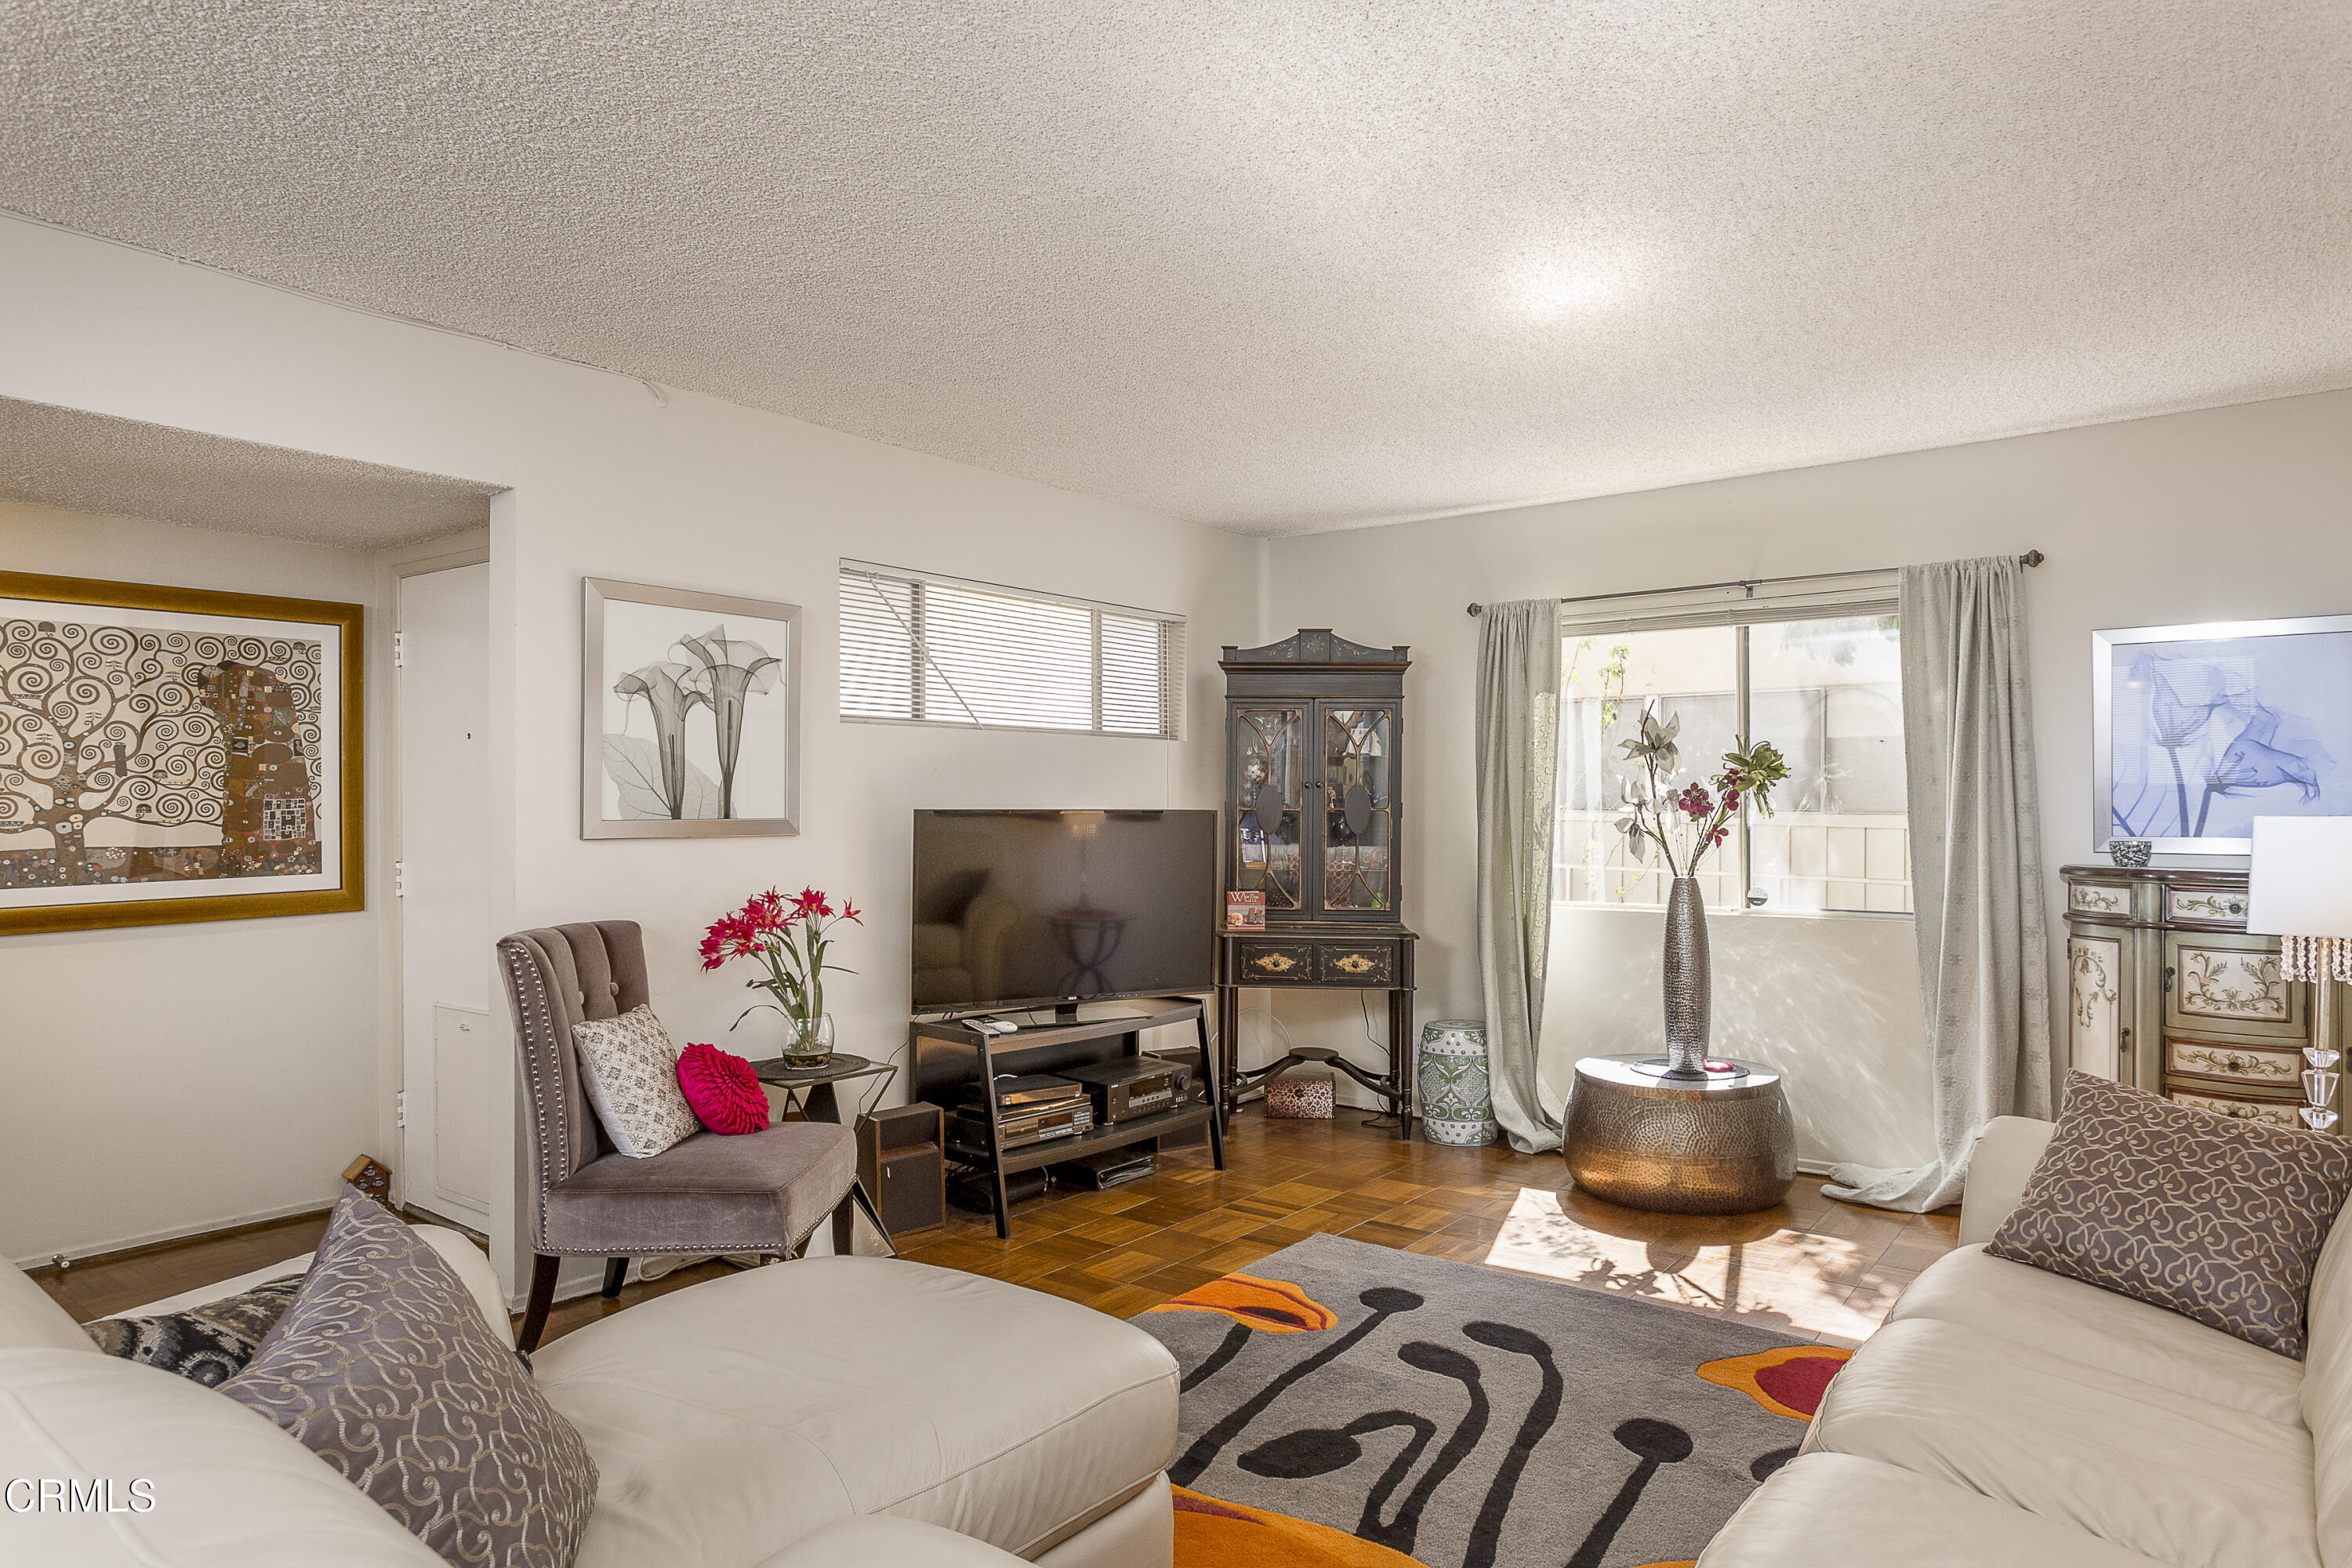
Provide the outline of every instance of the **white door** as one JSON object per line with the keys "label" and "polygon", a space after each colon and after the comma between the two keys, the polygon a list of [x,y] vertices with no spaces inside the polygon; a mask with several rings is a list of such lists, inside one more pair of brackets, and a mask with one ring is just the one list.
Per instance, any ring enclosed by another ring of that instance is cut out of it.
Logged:
{"label": "white door", "polygon": [[395,674],[401,886],[404,1202],[412,1206],[484,1230],[488,1226],[491,1177],[488,1014],[492,937],[488,929],[487,710],[488,564],[477,564],[407,577],[401,581],[398,607],[401,656]]}

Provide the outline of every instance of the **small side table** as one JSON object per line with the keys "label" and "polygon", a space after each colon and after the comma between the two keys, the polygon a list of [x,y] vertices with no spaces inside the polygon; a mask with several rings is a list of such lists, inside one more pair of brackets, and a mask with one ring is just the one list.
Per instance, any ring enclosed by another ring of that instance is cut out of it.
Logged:
{"label": "small side table", "polygon": [[1753,1063],[1733,1063],[1740,1071],[1694,1081],[1661,1078],[1635,1070],[1634,1064],[1654,1058],[1654,1053],[1586,1058],[1578,1062],[1562,1146],[1569,1172],[1578,1187],[1611,1204],[1652,1212],[1704,1215],[1739,1214],[1768,1208],[1782,1201],[1796,1174],[1794,1130],[1777,1070]]}
{"label": "small side table", "polygon": [[836,1051],[828,1062],[814,1068],[792,1068],[780,1057],[752,1063],[753,1071],[761,1082],[785,1090],[787,1110],[796,1102],[806,1119],[841,1123],[844,1120],[834,1086],[841,1082],[883,1075],[895,1078],[898,1068],[891,1063],[877,1063],[859,1056]]}
{"label": "small side table", "polygon": [[[822,1067],[793,1068],[779,1057],[751,1064],[761,1083],[784,1089],[786,1112],[797,1103],[806,1120],[841,1123],[845,1121],[834,1086],[837,1083],[884,1075],[884,1090],[898,1070],[893,1063],[878,1063],[854,1054],[836,1052]],[[861,1181],[853,1181],[851,1195],[894,1258],[899,1251],[873,1198]],[[739,1267],[748,1266],[739,1258],[729,1258]]]}

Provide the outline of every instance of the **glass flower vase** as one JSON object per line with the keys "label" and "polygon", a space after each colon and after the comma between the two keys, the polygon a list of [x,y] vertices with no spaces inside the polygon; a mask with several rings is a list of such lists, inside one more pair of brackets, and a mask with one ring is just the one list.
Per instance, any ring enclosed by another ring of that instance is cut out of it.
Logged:
{"label": "glass flower vase", "polygon": [[824,1065],[834,1054],[835,1025],[830,1013],[809,1017],[787,1016],[782,1057],[787,1065],[797,1068],[808,1068]]}

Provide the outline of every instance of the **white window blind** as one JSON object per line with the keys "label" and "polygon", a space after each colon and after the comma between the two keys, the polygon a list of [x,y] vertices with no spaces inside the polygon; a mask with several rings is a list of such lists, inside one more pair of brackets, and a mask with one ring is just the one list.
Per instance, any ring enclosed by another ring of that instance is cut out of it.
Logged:
{"label": "white window blind", "polygon": [[840,563],[840,711],[843,719],[1175,738],[1181,731],[1185,621],[1181,616],[1076,599],[845,560]]}
{"label": "white window blind", "polygon": [[1827,578],[1803,579],[1716,589],[1686,590],[1665,594],[1633,594],[1616,598],[1562,604],[1560,627],[1566,636],[1821,620],[1868,615],[1892,615],[1897,608],[1899,574],[1894,570]]}

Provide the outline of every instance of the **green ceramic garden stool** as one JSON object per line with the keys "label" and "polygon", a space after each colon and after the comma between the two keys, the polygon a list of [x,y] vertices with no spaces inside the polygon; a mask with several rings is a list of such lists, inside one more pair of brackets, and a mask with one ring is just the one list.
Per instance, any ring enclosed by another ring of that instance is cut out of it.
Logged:
{"label": "green ceramic garden stool", "polygon": [[1423,1134],[1426,1142],[1454,1146],[1480,1146],[1494,1143],[1498,1131],[1492,1111],[1486,1027],[1483,1020],[1434,1020],[1424,1025],[1420,1046],[1419,1085]]}

